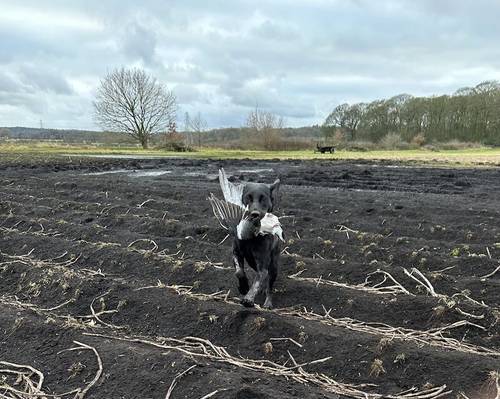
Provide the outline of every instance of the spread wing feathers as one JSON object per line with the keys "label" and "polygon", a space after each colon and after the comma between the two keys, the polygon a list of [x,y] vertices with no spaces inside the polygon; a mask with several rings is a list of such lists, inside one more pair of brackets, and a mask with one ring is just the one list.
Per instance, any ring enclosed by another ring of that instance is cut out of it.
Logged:
{"label": "spread wing feathers", "polygon": [[227,230],[231,230],[236,229],[237,226],[245,216],[245,209],[233,203],[218,199],[212,193],[208,199],[212,207],[213,212],[222,227]]}
{"label": "spread wing feathers", "polygon": [[244,208],[242,200],[244,185],[231,183],[228,179],[226,173],[222,167],[219,171],[219,181],[223,194],[224,198],[226,201]]}

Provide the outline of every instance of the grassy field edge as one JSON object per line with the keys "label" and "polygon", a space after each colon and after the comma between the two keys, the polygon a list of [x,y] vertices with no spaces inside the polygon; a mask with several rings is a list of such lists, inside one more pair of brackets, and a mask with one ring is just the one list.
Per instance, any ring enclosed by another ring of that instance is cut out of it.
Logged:
{"label": "grassy field edge", "polygon": [[316,153],[311,150],[290,151],[233,150],[210,148],[202,148],[192,152],[175,152],[158,149],[142,149],[134,147],[106,147],[87,145],[52,145],[39,143],[32,145],[22,145],[0,144],[0,158],[7,159],[20,156],[34,154],[41,156],[57,155],[84,156],[95,155],[99,156],[112,155],[129,155],[159,157],[205,158],[220,159],[282,159],[311,160],[315,159],[326,160],[378,160],[418,162],[427,163],[443,163],[467,166],[500,166],[500,148],[474,148],[470,149],[433,151],[427,150],[385,150],[363,151],[338,151],[333,154],[324,154]]}

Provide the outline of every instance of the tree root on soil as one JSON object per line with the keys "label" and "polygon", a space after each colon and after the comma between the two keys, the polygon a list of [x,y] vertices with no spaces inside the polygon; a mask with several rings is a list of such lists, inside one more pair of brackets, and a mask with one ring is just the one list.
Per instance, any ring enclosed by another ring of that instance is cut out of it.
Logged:
{"label": "tree root on soil", "polygon": [[[38,398],[42,399],[55,398],[60,398],[73,395],[73,399],[83,399],[87,393],[99,380],[103,372],[103,366],[101,358],[97,350],[92,346],[76,341],[72,341],[76,346],[57,353],[59,354],[66,351],[74,351],[89,350],[94,353],[98,365],[98,369],[93,379],[85,386],[64,393],[56,394],[50,394],[43,391],[44,376],[42,372],[28,365],[22,365],[4,361],[0,361],[0,366],[3,366],[0,370],[0,399],[29,399]],[[11,382],[10,376],[16,376],[15,381]]]}
{"label": "tree root on soil", "polygon": [[161,349],[176,350],[188,356],[202,358],[223,363],[257,372],[261,372],[301,383],[314,385],[328,392],[360,399],[376,399],[380,398],[393,399],[436,399],[449,394],[453,391],[446,390],[446,385],[420,391],[415,388],[393,395],[385,395],[363,391],[363,389],[374,388],[372,384],[351,385],[338,382],[323,373],[313,373],[305,371],[303,367],[313,364],[328,361],[331,357],[325,358],[302,364],[297,364],[292,357],[293,366],[289,367],[264,359],[260,360],[249,359],[232,356],[225,348],[215,345],[208,340],[196,337],[186,337],[179,339],[162,337],[159,341],[155,341],[138,337],[118,336],[90,333],[84,333],[84,335],[148,345]]}

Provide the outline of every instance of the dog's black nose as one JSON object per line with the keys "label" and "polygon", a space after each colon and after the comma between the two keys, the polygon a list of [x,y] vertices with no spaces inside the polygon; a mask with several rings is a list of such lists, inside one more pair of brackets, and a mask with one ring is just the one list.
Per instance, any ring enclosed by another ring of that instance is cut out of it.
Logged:
{"label": "dog's black nose", "polygon": [[260,217],[260,213],[257,211],[253,211],[250,213],[250,217],[253,219],[258,219]]}

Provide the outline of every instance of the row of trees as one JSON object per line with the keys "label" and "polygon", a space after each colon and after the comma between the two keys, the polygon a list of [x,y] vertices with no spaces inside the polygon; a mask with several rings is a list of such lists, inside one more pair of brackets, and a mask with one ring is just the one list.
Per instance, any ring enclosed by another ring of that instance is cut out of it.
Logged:
{"label": "row of trees", "polygon": [[[362,140],[377,142],[389,134],[398,135],[404,140],[409,141],[415,140],[433,142],[444,142],[452,140],[479,142],[486,144],[500,144],[500,83],[496,81],[486,81],[472,88],[463,88],[451,95],[420,97],[403,94],[369,103],[343,104],[336,107],[326,119],[322,127],[323,134],[327,139],[336,136],[344,137],[350,140]],[[141,143],[146,149],[153,135],[164,134],[165,142],[178,141],[183,138],[177,133],[176,118],[177,105],[175,95],[158,81],[139,69],[125,69],[121,68],[107,75],[102,81],[94,103],[96,120],[106,130],[125,133]],[[271,150],[279,148],[284,124],[283,118],[257,107],[248,114],[246,125],[251,136],[248,140],[258,147]],[[193,117],[186,113],[184,124],[186,142],[190,146],[201,146],[202,134],[208,126],[199,113]]]}
{"label": "row of trees", "polygon": [[399,134],[403,139],[410,141],[418,135],[425,136],[427,141],[442,142],[452,140],[479,142],[487,144],[500,144],[500,83],[496,81],[485,81],[472,88],[463,88],[450,95],[426,97],[416,97],[406,94],[398,95],[388,99],[377,100],[370,103],[342,104],[336,107],[326,119],[322,127],[323,134],[327,138],[331,138],[337,133],[341,133],[351,140],[364,140],[377,142],[389,133]]}
{"label": "row of trees", "polygon": [[[282,131],[284,127],[284,119],[277,115],[257,107],[249,113],[247,117],[245,126],[242,128],[238,128],[238,139],[246,145],[251,147],[272,150],[277,148],[282,138]],[[184,121],[184,135],[187,146],[196,146],[200,147],[207,142],[209,138],[208,125],[199,112],[193,117],[186,111]],[[225,139],[217,141],[224,144]],[[244,137],[241,136],[244,131]]]}

